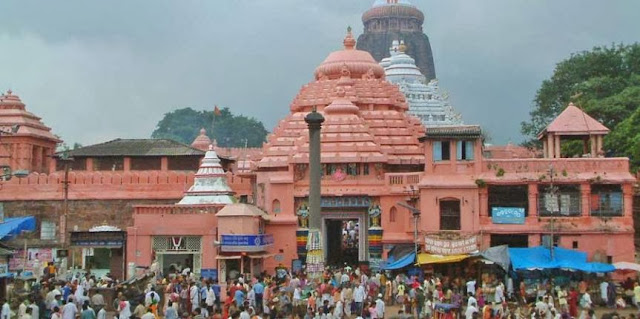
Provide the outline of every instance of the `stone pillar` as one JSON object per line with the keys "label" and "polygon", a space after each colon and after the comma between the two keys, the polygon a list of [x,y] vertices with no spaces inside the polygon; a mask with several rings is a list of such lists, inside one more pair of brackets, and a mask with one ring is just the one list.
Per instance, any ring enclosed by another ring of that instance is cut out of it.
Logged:
{"label": "stone pillar", "polygon": [[547,136],[547,141],[548,145],[547,148],[548,152],[547,157],[550,158],[554,158],[554,139],[553,134],[549,133]]}
{"label": "stone pillar", "polygon": [[548,157],[548,144],[546,139],[544,139],[542,140],[543,152],[543,157]]}
{"label": "stone pillar", "polygon": [[161,171],[168,171],[168,157],[164,156],[165,157],[161,157]]}
{"label": "stone pillar", "polygon": [[603,148],[603,135],[597,135],[596,138],[596,156],[597,156],[602,152]]}
{"label": "stone pillar", "polygon": [[488,186],[479,189],[479,199],[480,203],[479,208],[479,216],[484,217],[485,217],[489,216],[488,193]]}
{"label": "stone pillar", "polygon": [[89,157],[87,158],[86,159],[86,171],[94,171],[94,167],[93,158]]}
{"label": "stone pillar", "polygon": [[528,217],[537,217],[538,215],[538,185],[535,183],[531,183],[529,184],[528,185]]}
{"label": "stone pillar", "polygon": [[558,135],[554,135],[555,141],[554,139],[555,155],[554,153],[555,158],[561,158],[561,149],[560,136]]}
{"label": "stone pillar", "polygon": [[597,155],[597,137],[595,136],[590,136],[590,144],[591,142],[590,153],[591,157],[596,157]]}
{"label": "stone pillar", "polygon": [[129,157],[124,157],[123,162],[123,171],[125,171],[126,172],[131,170],[131,158]]}
{"label": "stone pillar", "polygon": [[591,209],[590,201],[591,185],[588,183],[584,183],[580,185],[581,197],[581,215],[584,216],[590,216],[590,207]]}
{"label": "stone pillar", "polygon": [[629,218],[633,217],[633,196],[634,194],[633,185],[628,183],[626,183],[622,185],[623,198],[623,216],[625,217],[629,217]]}
{"label": "stone pillar", "polygon": [[308,125],[309,129],[309,174],[310,178],[309,195],[309,229],[322,229],[321,214],[320,206],[321,196],[321,139],[320,134],[322,124],[325,120],[323,116],[314,109],[314,110],[305,117],[305,121]]}

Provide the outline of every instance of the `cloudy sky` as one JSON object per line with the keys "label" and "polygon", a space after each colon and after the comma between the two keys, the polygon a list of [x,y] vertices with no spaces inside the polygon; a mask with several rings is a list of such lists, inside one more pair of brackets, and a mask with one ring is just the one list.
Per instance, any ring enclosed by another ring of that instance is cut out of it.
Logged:
{"label": "cloudy sky", "polygon": [[[362,32],[361,15],[374,0],[190,0],[102,1],[68,0],[62,1],[0,0],[0,90],[11,89],[23,99],[29,110],[37,115],[68,143],[91,144],[118,137],[139,138],[148,137],[163,114],[179,107],[212,108],[214,103],[263,121],[270,131],[288,111],[289,104],[301,86],[310,81],[315,67],[332,51],[340,48],[346,27],[352,25],[357,35]],[[450,93],[452,102],[467,123],[480,123],[496,143],[519,142],[522,138],[519,132],[520,122],[527,119],[534,95],[542,80],[550,76],[556,63],[575,52],[617,42],[640,42],[640,0],[603,0],[413,0],[426,16],[424,30],[430,38],[441,87]]]}

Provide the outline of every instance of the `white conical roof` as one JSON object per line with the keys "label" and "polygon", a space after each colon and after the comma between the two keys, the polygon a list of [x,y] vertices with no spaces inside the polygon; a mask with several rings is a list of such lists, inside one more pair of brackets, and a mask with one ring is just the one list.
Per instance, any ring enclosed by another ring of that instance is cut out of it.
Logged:
{"label": "white conical roof", "polygon": [[455,111],[448,101],[448,96],[440,91],[437,80],[433,80],[427,83],[425,77],[416,65],[415,60],[405,53],[405,46],[403,42],[394,40],[390,49],[390,56],[379,63],[384,67],[387,81],[396,84],[405,96],[409,106],[409,113],[419,118],[425,126],[436,126],[459,125],[463,123],[460,114]]}
{"label": "white conical roof", "polygon": [[226,182],[226,175],[220,164],[220,160],[211,146],[203,159],[198,171],[195,176],[194,183],[177,205],[217,204],[229,204],[233,203],[233,192]]}

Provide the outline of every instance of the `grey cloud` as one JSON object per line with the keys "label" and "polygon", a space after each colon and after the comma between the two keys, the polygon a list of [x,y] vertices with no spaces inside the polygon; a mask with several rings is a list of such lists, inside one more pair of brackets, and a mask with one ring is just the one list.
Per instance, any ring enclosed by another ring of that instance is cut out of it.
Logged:
{"label": "grey cloud", "polygon": [[[0,80],[0,89],[12,88],[27,103],[28,109],[39,116],[68,142],[94,143],[117,137],[147,137],[163,114],[177,107],[211,108],[216,104],[261,119],[270,130],[289,110],[289,104],[301,86],[311,80],[314,68],[332,51],[340,48],[346,26],[351,25],[358,34],[362,30],[360,15],[373,1],[315,0],[158,1],[38,1],[2,0],[0,12],[7,12],[0,21],[0,60],[3,64]],[[486,1],[416,1],[426,16],[425,30],[431,40],[439,79],[467,123],[480,123],[498,143],[520,140],[519,122],[526,119],[534,94],[541,81],[552,73],[554,64],[573,52],[616,42],[638,41],[640,3],[631,0],[610,2],[569,0],[559,1],[490,0]]]}

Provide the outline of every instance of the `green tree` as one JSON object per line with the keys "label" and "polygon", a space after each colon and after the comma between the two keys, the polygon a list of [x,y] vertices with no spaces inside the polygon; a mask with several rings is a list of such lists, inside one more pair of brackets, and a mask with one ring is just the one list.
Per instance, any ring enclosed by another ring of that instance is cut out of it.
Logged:
{"label": "green tree", "polygon": [[[640,101],[640,43],[629,45],[614,45],[610,47],[597,47],[591,50],[573,54],[567,59],[557,64],[552,77],[543,82],[535,97],[529,121],[521,122],[521,132],[530,138],[524,144],[529,145],[538,145],[536,137],[571,101],[590,115],[611,129],[611,134],[605,138],[605,151],[611,156],[630,156],[633,168],[639,167],[640,154],[631,152],[638,146],[629,144],[639,137],[637,128],[632,127],[634,117],[638,112]],[[566,151],[572,149],[572,145],[568,142]],[[635,136],[626,135],[635,133]]]}
{"label": "green tree", "polygon": [[158,123],[151,137],[172,139],[189,145],[199,134],[201,128],[205,128],[209,137],[216,140],[219,146],[224,147],[261,147],[268,133],[263,124],[258,120],[241,115],[233,115],[228,108],[221,108],[219,112],[209,111],[197,111],[189,107],[170,112],[165,114],[163,118]]}

